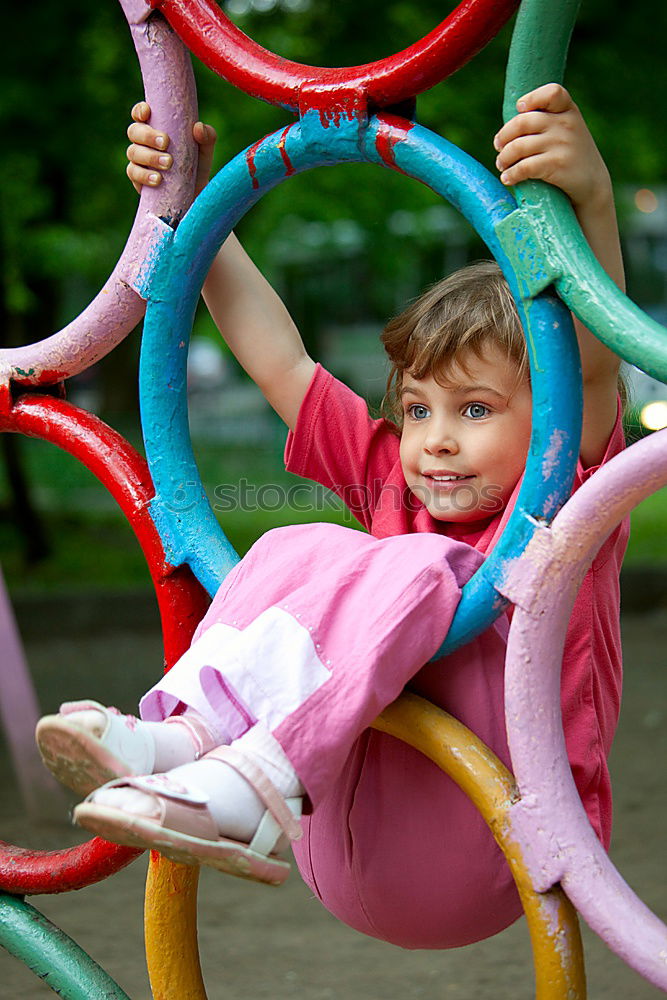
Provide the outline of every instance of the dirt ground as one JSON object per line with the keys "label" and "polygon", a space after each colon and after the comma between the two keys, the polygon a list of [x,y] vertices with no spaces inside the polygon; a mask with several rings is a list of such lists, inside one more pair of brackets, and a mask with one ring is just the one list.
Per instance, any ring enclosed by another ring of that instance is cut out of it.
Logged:
{"label": "dirt ground", "polygon": [[[523,920],[497,937],[469,948],[447,952],[408,952],[361,936],[332,919],[293,873],[285,886],[277,891],[202,870],[199,910],[200,947],[209,1000],[260,998],[318,1000],[333,998],[404,1000],[415,998],[526,1000],[534,995],[530,948]],[[627,881],[663,919],[667,916],[667,876],[664,843],[667,809],[664,764],[667,747],[667,611],[624,618],[626,681],[621,723],[612,758],[615,799],[615,827],[612,857]],[[28,639],[26,650],[43,710],[52,710],[60,700],[85,695],[132,710],[134,698],[152,681],[161,658],[159,635],[118,630],[93,637]],[[34,897],[29,901],[60,926],[102,965],[133,1000],[147,1000],[150,996],[142,946],[142,903],[146,862],[145,857],[97,886],[66,895]],[[1,804],[0,837],[25,846],[57,848],[78,840],[66,821],[38,822],[27,818],[20,802],[5,747],[0,747]],[[648,1000],[663,994],[633,973],[584,927],[589,997],[599,1000]],[[52,995],[49,989],[13,957],[0,950],[0,996],[5,1000],[35,1000]]]}

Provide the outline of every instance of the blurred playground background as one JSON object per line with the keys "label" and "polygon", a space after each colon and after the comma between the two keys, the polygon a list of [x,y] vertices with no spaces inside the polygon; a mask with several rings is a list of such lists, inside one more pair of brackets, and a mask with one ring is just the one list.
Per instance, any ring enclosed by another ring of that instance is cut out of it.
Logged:
{"label": "blurred playground background", "polygon": [[[6,31],[0,104],[3,151],[0,166],[0,336],[4,347],[40,340],[76,316],[98,290],[124,244],[137,201],[124,173],[128,108],[143,94],[138,68],[120,7],[112,0],[92,5],[81,0],[41,1],[17,9]],[[243,223],[239,234],[254,258],[283,294],[313,354],[377,405],[385,382],[377,336],[386,318],[440,275],[486,252],[465,222],[429,190],[397,174],[358,164],[297,176],[264,199]],[[584,111],[614,177],[624,242],[630,296],[661,322],[667,319],[667,125],[659,97],[667,91],[667,69],[661,48],[667,26],[667,7],[653,0],[631,5],[585,0],[571,45],[566,81]],[[0,548],[3,569],[13,597],[52,591],[135,590],[150,587],[143,557],[110,497],[83,467],[51,445],[2,434]],[[205,487],[233,544],[242,554],[266,528],[299,520],[354,520],[323,490],[302,486],[282,469],[283,428],[230,357],[202,307],[195,326],[190,367],[192,433]],[[365,0],[362,13],[350,0],[226,0],[225,12],[255,39],[286,57],[321,65],[362,63],[399,49],[435,26],[444,14],[437,0]],[[496,131],[511,24],[467,68],[419,99],[419,118],[493,169],[492,135]],[[135,378],[141,330],[137,330],[99,365],[67,383],[68,397],[102,416],[140,448]],[[235,91],[195,61],[201,117],[219,130],[217,167],[246,145],[289,119],[286,113]],[[667,567],[667,506],[664,495],[650,498],[636,511],[627,567]],[[667,420],[667,388],[629,371],[632,400],[627,429],[634,438]],[[187,484],[176,503],[188,505]]]}

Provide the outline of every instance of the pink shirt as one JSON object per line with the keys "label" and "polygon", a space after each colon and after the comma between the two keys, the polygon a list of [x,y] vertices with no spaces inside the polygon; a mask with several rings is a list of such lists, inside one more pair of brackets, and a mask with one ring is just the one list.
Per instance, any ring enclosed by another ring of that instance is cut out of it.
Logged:
{"label": "pink shirt", "polygon": [[[295,432],[288,435],[285,456],[287,470],[319,482],[342,498],[356,518],[376,538],[415,532],[437,532],[469,544],[485,555],[490,552],[500,536],[511,513],[519,484],[505,510],[481,523],[469,526],[435,520],[407,488],[399,459],[399,437],[388,421],[370,419],[364,400],[318,365],[301,408]],[[561,689],[561,702],[566,743],[573,775],[591,823],[607,848],[611,833],[611,790],[607,759],[619,716],[622,679],[622,665],[619,614],[620,599],[619,574],[628,536],[628,521],[624,521],[605,541],[587,574],[575,603],[565,645]],[[620,410],[601,465],[624,449]],[[574,491],[600,466],[584,469],[579,461],[573,487]],[[437,701],[465,721],[463,706],[450,705],[446,697]]]}

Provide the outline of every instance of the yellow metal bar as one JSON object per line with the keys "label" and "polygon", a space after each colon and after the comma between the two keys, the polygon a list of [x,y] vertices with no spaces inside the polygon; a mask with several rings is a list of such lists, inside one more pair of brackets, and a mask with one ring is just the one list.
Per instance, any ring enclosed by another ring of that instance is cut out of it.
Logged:
{"label": "yellow metal bar", "polygon": [[197,895],[199,867],[176,865],[156,852],[152,850],[146,886],[144,923],[146,955],[153,1000],[207,1000],[200,963],[197,938]]}
{"label": "yellow metal bar", "polygon": [[[518,794],[512,775],[498,759],[470,730],[447,713],[413,694],[405,693],[379,716],[372,727],[404,741],[427,756],[457,783],[473,803],[489,826],[510,865],[525,912],[531,939],[535,969],[536,1000],[586,1000],[586,991],[583,955],[577,915],[560,887],[539,894],[533,887],[520,851],[512,835],[510,809]],[[207,1000],[198,953],[196,903],[199,869],[175,864],[152,851],[146,889],[145,914],[146,951],[150,982],[154,1000]]]}
{"label": "yellow metal bar", "polygon": [[470,730],[447,713],[414,694],[406,693],[386,709],[372,727],[402,740],[426,755],[457,783],[471,800],[487,823],[510,865],[525,912],[530,934],[535,968],[536,1000],[586,1000],[586,990],[582,944],[576,912],[559,886],[546,893],[538,893],[533,887],[519,848],[512,836],[510,807],[519,797],[513,776],[491,751]]}

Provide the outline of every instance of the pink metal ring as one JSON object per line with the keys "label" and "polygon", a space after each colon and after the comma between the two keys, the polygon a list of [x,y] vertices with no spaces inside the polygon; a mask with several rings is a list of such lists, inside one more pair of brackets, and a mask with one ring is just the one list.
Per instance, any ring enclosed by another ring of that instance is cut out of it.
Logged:
{"label": "pink metal ring", "polygon": [[396,54],[375,62],[352,67],[338,68],[313,67],[285,59],[261,47],[228,20],[213,0],[150,0],[151,4],[162,11],[189,49],[208,66],[231,83],[252,96],[300,112],[314,108],[323,112],[387,107],[419,94],[452,74],[493,38],[518,5],[518,0],[463,0],[440,25],[418,42]]}
{"label": "pink metal ring", "polygon": [[566,752],[560,709],[560,670],[567,627],[576,595],[590,564],[606,537],[641,500],[667,484],[667,429],[639,441],[609,461],[575,492],[548,527],[539,527],[521,556],[515,561],[499,589],[515,606],[508,642],[505,678],[506,724],[513,769],[521,797],[509,811],[514,832],[535,888],[542,893],[558,883],[592,929],[630,966],[663,990],[667,990],[667,927],[642,902],[620,876],[596,836],[586,816],[573,779]]}
{"label": "pink metal ring", "polygon": [[46,385],[55,383],[85,370],[112,350],[137,324],[146,309],[142,294],[142,279],[163,241],[171,236],[173,227],[190,205],[194,189],[196,149],[191,130],[197,115],[195,87],[188,53],[160,15],[153,15],[144,0],[119,0],[130,28],[140,65],[147,98],[152,110],[151,122],[169,133],[178,168],[172,169],[158,189],[144,187],[135,219],[126,247],[103,288],[82,313],[60,331],[35,344],[0,351],[0,384]]}

